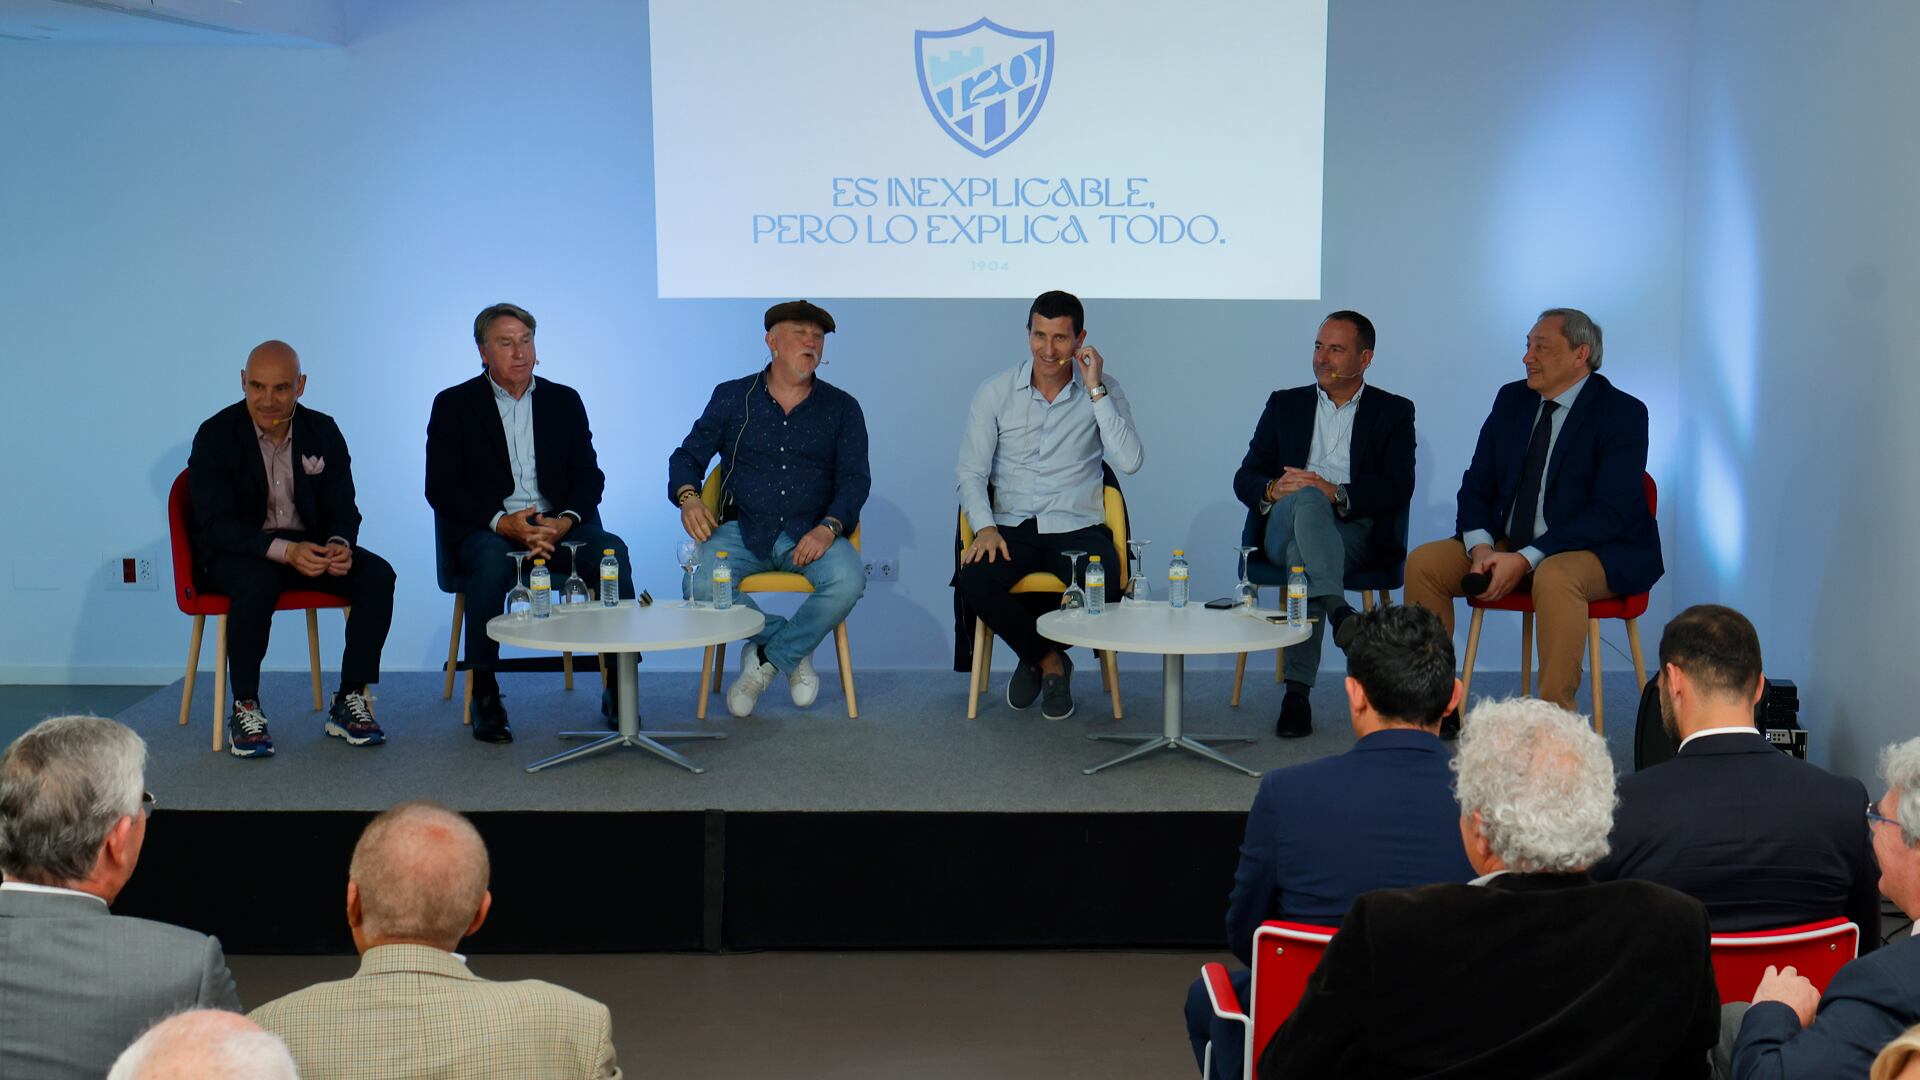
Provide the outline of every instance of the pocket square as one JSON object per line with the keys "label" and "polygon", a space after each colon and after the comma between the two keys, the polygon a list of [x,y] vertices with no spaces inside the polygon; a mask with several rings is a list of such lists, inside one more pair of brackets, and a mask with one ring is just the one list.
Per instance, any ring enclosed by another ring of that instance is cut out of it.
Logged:
{"label": "pocket square", "polygon": [[302,455],[301,462],[304,473],[309,476],[319,475],[323,472],[325,465],[324,456]]}

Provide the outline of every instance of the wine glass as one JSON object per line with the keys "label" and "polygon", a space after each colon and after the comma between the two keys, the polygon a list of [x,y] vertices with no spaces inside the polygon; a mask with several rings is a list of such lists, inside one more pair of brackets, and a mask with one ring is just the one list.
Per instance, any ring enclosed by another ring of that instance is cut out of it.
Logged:
{"label": "wine glass", "polygon": [[1239,546],[1239,579],[1234,592],[1235,609],[1251,612],[1257,607],[1258,587],[1249,580],[1249,565],[1250,555],[1259,549],[1253,546]]}
{"label": "wine glass", "polygon": [[695,606],[692,596],[693,573],[698,568],[701,546],[698,541],[689,538],[678,541],[676,551],[676,561],[684,573],[683,600],[678,606],[682,608],[691,608]]}
{"label": "wine glass", "polygon": [[1123,592],[1122,602],[1143,603],[1150,600],[1150,589],[1148,581],[1143,573],[1144,557],[1143,548],[1151,544],[1150,540],[1128,539],[1129,554],[1129,577]]}
{"label": "wine glass", "polygon": [[572,570],[564,585],[560,598],[563,611],[583,611],[592,600],[585,582],[578,573],[578,549],[585,545],[585,541],[563,541],[561,545],[568,549],[572,563]]}
{"label": "wine glass", "polygon": [[1059,607],[1070,616],[1079,616],[1084,615],[1086,604],[1086,591],[1080,584],[1079,560],[1087,554],[1086,551],[1063,551],[1061,554],[1070,559],[1070,575],[1067,588],[1063,592]]}
{"label": "wine glass", "polygon": [[505,596],[505,611],[513,622],[524,622],[529,620],[532,601],[531,591],[525,584],[523,578],[524,559],[529,555],[525,549],[506,553],[515,563],[515,583]]}

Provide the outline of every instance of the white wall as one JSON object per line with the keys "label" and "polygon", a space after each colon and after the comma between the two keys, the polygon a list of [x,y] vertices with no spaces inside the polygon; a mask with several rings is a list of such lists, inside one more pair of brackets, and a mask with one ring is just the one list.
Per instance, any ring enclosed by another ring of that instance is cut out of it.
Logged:
{"label": "white wall", "polygon": [[[656,596],[675,588],[663,463],[717,382],[758,366],[761,300],[660,302],[655,297],[645,9],[622,0],[525,5],[496,0],[370,0],[349,5],[353,45],[340,50],[0,46],[0,347],[7,379],[0,449],[14,463],[16,526],[0,537],[7,619],[0,620],[0,680],[177,677],[187,627],[167,594],[105,592],[98,564],[123,552],[165,558],[163,498],[198,421],[237,397],[237,370],[254,342],[282,336],[301,350],[311,379],[306,403],[338,418],[355,452],[367,544],[395,563],[403,590],[385,662],[393,670],[439,665],[451,603],[433,587],[429,512],[421,494],[425,416],[433,392],[476,371],[468,326],[481,305],[509,298],[539,315],[543,373],[585,393],[610,484],[606,518],[628,540]],[[1581,305],[1608,328],[1607,375],[1652,404],[1655,475],[1679,468],[1683,249],[1688,186],[1689,11],[1660,2],[1334,3],[1328,71],[1324,300],[1314,303],[1089,301],[1089,330],[1134,400],[1148,463],[1127,485],[1136,528],[1160,566],[1176,541],[1197,558],[1198,593],[1226,592],[1241,513],[1228,485],[1267,390],[1306,381],[1312,333],[1324,311],[1351,306],[1370,313],[1381,330],[1373,381],[1417,401],[1421,439],[1413,541],[1450,531],[1453,491],[1495,386],[1518,375],[1522,336],[1542,306]],[[855,656],[870,669],[948,666],[953,462],[966,398],[984,375],[1021,359],[1024,302],[861,301],[816,296],[839,320],[825,375],[863,400],[873,437],[874,496],[865,513],[868,550],[902,559],[903,581],[872,587],[852,623]],[[1517,663],[1517,620],[1493,618],[1482,664],[1494,670]],[[268,664],[304,667],[298,623],[284,622]],[[1664,583],[1647,622],[1657,629],[1668,611]],[[662,668],[698,662],[683,653],[649,658]]]}

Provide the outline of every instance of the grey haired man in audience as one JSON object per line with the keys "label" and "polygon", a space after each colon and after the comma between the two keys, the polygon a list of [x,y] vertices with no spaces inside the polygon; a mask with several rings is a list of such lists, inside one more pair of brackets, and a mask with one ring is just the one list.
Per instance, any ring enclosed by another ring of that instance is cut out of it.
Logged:
{"label": "grey haired man in audience", "polygon": [[217,1010],[194,1010],[174,1015],[156,1025],[123,1051],[106,1080],[300,1080],[293,1059],[284,1043],[240,1014]]}
{"label": "grey haired man in audience", "polygon": [[158,1018],[195,1007],[238,1010],[239,1001],[218,940],[204,934],[156,922],[112,915],[108,909],[134,872],[147,833],[152,797],[145,792],[146,745],[131,729],[111,719],[70,715],[40,722],[0,753],[0,998],[0,1076],[12,1080],[104,1076],[122,1049]]}

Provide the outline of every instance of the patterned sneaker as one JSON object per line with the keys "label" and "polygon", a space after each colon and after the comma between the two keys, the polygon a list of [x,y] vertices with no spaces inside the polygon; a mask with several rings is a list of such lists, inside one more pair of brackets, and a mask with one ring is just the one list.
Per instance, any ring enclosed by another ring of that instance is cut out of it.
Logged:
{"label": "patterned sneaker", "polygon": [[381,745],[384,741],[384,733],[375,720],[369,705],[369,698],[363,690],[336,696],[324,728],[326,734],[344,739],[351,746]]}
{"label": "patterned sneaker", "polygon": [[271,756],[275,752],[268,729],[268,721],[255,699],[236,700],[228,719],[229,729],[229,752],[234,756],[244,758]]}
{"label": "patterned sneaker", "polygon": [[810,656],[801,659],[789,676],[789,686],[791,699],[794,705],[801,708],[808,708],[817,700],[820,684],[820,678]]}
{"label": "patterned sneaker", "polygon": [[757,645],[750,643],[742,649],[742,670],[727,691],[727,708],[734,717],[744,718],[750,715],[759,696],[770,684],[778,672],[774,666],[765,661]]}

